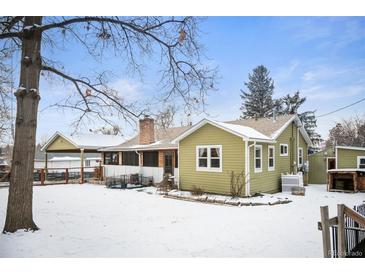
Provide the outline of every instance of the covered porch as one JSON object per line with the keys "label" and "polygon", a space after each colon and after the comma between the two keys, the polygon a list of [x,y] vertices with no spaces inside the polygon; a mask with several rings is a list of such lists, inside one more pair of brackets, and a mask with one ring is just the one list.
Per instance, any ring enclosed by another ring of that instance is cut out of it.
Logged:
{"label": "covered porch", "polygon": [[[58,181],[63,180],[65,183],[78,181],[80,183],[92,180],[103,181],[103,168],[101,164],[101,153],[97,150],[101,147],[105,147],[119,144],[124,141],[122,137],[97,134],[68,135],[58,132],[56,132],[41,149],[44,153],[45,157],[44,162],[44,166],[39,167],[39,163],[36,170],[39,175],[39,181]],[[51,160],[49,155],[63,155],[63,157],[57,157],[59,161],[55,161],[55,157]],[[87,157],[91,155],[94,157]]]}

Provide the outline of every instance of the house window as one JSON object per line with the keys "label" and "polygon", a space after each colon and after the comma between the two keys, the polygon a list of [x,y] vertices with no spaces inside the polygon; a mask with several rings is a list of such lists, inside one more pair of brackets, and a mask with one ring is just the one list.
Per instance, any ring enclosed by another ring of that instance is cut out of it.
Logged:
{"label": "house window", "polygon": [[280,156],[288,156],[288,144],[280,144]]}
{"label": "house window", "polygon": [[298,150],[298,165],[300,168],[303,164],[303,148],[299,147]]}
{"label": "house window", "polygon": [[119,163],[119,157],[118,152],[105,152],[104,155],[104,164],[107,165],[118,165]]}
{"label": "house window", "polygon": [[262,146],[260,145],[255,145],[254,148],[254,171],[257,172],[261,172],[262,170]]}
{"label": "house window", "polygon": [[268,146],[268,170],[270,171],[274,171],[275,169],[275,146]]}
{"label": "house window", "polygon": [[213,145],[209,146],[197,146],[196,149],[196,167],[197,171],[204,171],[221,172],[222,170],[222,146],[220,145]]}
{"label": "house window", "polygon": [[147,151],[143,152],[143,166],[152,167],[158,167],[158,151]]}
{"label": "house window", "polygon": [[122,165],[135,166],[139,166],[139,155],[134,151],[123,151],[122,154]]}
{"label": "house window", "polygon": [[365,156],[358,156],[358,168],[361,169],[365,169]]}
{"label": "house window", "polygon": [[91,161],[89,160],[85,160],[85,167],[90,167],[91,165]]}

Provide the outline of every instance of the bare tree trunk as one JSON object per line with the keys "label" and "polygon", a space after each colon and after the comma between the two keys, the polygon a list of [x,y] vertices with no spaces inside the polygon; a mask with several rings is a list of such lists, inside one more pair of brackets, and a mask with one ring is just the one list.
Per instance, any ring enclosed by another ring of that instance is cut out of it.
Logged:
{"label": "bare tree trunk", "polygon": [[14,232],[19,229],[35,230],[38,229],[33,220],[32,208],[33,192],[33,176],[36,138],[37,116],[38,106],[40,98],[39,93],[39,82],[41,66],[41,57],[40,53],[41,47],[41,39],[42,33],[35,27],[42,24],[42,17],[26,17],[24,26],[25,30],[22,45],[22,54],[19,89],[15,94],[17,101],[17,109],[15,133],[14,148],[12,162],[7,212],[4,232]]}

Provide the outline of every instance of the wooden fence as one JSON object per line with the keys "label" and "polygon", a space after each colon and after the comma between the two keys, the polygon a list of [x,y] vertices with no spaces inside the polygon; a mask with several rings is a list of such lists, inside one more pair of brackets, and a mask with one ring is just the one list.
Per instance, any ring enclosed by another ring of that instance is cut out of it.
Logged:
{"label": "wooden fence", "polygon": [[352,209],[340,203],[337,207],[337,216],[329,219],[329,213],[328,206],[323,206],[320,208],[321,214],[321,222],[318,223],[318,229],[322,231],[323,251],[324,258],[328,258],[335,257],[333,258],[356,257],[365,257],[365,204],[358,206],[356,206]]}

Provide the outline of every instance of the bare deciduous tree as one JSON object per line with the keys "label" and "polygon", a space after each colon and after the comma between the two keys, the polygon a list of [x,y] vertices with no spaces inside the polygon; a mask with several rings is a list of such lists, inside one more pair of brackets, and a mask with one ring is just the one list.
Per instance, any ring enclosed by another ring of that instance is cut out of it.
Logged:
{"label": "bare deciduous tree", "polygon": [[166,129],[172,127],[174,124],[174,120],[177,110],[176,106],[174,105],[168,105],[167,107],[162,110],[159,111],[155,116],[155,123],[157,127],[158,128],[162,129]]}
{"label": "bare deciduous tree", "polygon": [[80,111],[81,115],[76,122],[76,126],[85,119],[98,118],[109,124],[109,118],[113,112],[119,117],[125,119],[137,118],[143,113],[143,109],[137,109],[136,104],[127,104],[117,91],[109,88],[106,72],[101,72],[91,79],[90,75],[70,75],[54,54],[46,57],[42,48],[56,45],[62,39],[66,48],[72,38],[94,58],[101,60],[106,51],[112,52],[126,64],[131,71],[140,72],[143,68],[143,59],[158,56],[160,60],[159,65],[162,93],[158,96],[165,101],[180,97],[184,104],[195,106],[203,104],[207,91],[214,88],[216,70],[203,65],[201,61],[201,46],[198,41],[199,32],[198,27],[199,19],[192,17],[108,17],[98,16],[64,17],[39,17],[5,16],[0,18],[0,38],[3,48],[9,45],[15,46],[21,51],[19,87],[15,94],[17,102],[16,125],[13,159],[6,220],[4,232],[13,232],[19,229],[37,229],[32,212],[32,188],[38,105],[40,99],[39,80],[42,75],[53,75],[72,83],[78,96],[71,96],[54,105]]}
{"label": "bare deciduous tree", "polygon": [[329,131],[329,136],[326,142],[326,146],[329,147],[336,145],[350,146],[354,146],[365,147],[365,118],[360,117],[356,116],[349,119],[344,119]]}

